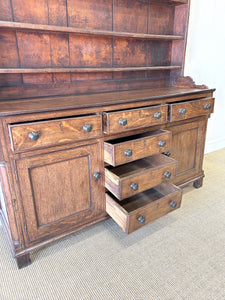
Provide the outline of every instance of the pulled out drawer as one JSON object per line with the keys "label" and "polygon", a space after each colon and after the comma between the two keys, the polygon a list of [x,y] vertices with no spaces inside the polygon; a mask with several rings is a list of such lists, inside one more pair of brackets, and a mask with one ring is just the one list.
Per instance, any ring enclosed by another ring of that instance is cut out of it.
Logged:
{"label": "pulled out drawer", "polygon": [[135,109],[126,110],[113,112],[103,112],[103,122],[104,132],[108,134],[117,133],[130,130],[146,127],[154,125],[162,124],[167,122],[167,117],[168,105],[162,105],[158,106],[154,106]]}
{"label": "pulled out drawer", "polygon": [[105,186],[117,199],[121,200],[132,196],[136,194],[151,188],[162,183],[163,182],[167,182],[174,179],[176,175],[177,161],[162,154],[159,154],[116,167],[112,167],[110,166],[105,168]]}
{"label": "pulled out drawer", "polygon": [[75,141],[84,139],[88,139],[97,137],[102,134],[102,119],[101,115],[90,115],[86,116],[81,116],[70,118],[61,119],[45,121],[41,121],[9,125],[9,127],[11,138],[12,149],[15,151],[34,148],[44,146]]}
{"label": "pulled out drawer", "polygon": [[171,132],[164,130],[156,130],[158,131],[149,132],[121,138],[104,142],[104,161],[110,165],[115,166],[123,164],[156,154],[168,151],[170,149],[171,139]]}
{"label": "pulled out drawer", "polygon": [[214,108],[214,99],[210,98],[209,99],[205,99],[190,101],[188,101],[180,103],[171,104],[170,107],[170,122],[182,120],[199,116],[212,113]]}
{"label": "pulled out drawer", "polygon": [[162,184],[143,192],[129,198],[120,202],[110,193],[106,193],[106,211],[123,230],[128,234],[159,218],[176,209],[180,207],[182,195],[182,191],[177,187],[171,184],[167,183],[162,183]]}

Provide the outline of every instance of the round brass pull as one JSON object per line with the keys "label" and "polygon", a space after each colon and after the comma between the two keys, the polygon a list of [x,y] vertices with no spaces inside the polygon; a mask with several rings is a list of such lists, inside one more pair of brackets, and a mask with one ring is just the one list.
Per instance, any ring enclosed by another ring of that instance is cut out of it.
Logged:
{"label": "round brass pull", "polygon": [[167,171],[164,173],[164,176],[169,179],[171,177],[171,173]]}
{"label": "round brass pull", "polygon": [[166,143],[167,142],[162,140],[160,141],[159,141],[158,145],[161,147],[165,147]]}
{"label": "round brass pull", "polygon": [[132,156],[132,150],[130,149],[126,149],[128,150],[125,150],[124,154],[129,157]]}
{"label": "round brass pull", "polygon": [[29,133],[29,138],[34,141],[38,140],[39,136],[40,136],[38,132],[35,132],[33,131]]}
{"label": "round brass pull", "polygon": [[208,110],[211,109],[211,104],[206,104],[204,107],[204,109]]}
{"label": "round brass pull", "polygon": [[154,118],[159,119],[161,118],[162,114],[159,112],[157,112],[154,114]]}
{"label": "round brass pull", "polygon": [[127,119],[123,118],[122,117],[119,121],[119,124],[123,126],[126,126],[127,124]]}
{"label": "round brass pull", "polygon": [[138,219],[138,221],[142,224],[144,224],[146,220],[145,220],[144,216],[140,216]]}
{"label": "round brass pull", "polygon": [[92,125],[88,124],[86,124],[83,126],[83,130],[87,132],[91,132],[92,128]]}
{"label": "round brass pull", "polygon": [[172,201],[171,203],[170,201],[170,205],[172,208],[176,208],[177,204],[176,202]]}
{"label": "round brass pull", "polygon": [[134,183],[133,183],[129,186],[135,191],[139,190],[138,189],[138,184]]}
{"label": "round brass pull", "polygon": [[101,174],[99,172],[95,172],[94,175],[94,176],[97,180],[101,178]]}
{"label": "round brass pull", "polygon": [[183,108],[179,110],[179,112],[181,115],[185,115],[186,114],[186,110],[187,109]]}

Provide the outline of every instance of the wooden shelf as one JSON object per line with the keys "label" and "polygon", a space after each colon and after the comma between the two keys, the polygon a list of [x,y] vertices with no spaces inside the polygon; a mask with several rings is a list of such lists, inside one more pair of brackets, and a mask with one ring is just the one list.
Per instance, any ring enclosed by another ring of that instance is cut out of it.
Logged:
{"label": "wooden shelf", "polygon": [[163,4],[176,5],[188,4],[188,0],[151,0],[151,2],[157,4],[155,3],[159,4]]}
{"label": "wooden shelf", "polygon": [[0,69],[0,74],[11,74],[38,73],[62,73],[66,72],[66,73],[70,72],[74,72],[78,73],[83,72],[117,72],[140,71],[144,71],[148,70],[152,71],[161,70],[168,70],[181,69],[181,66],[155,66],[153,67],[122,67],[116,68],[112,67],[102,68],[54,68],[14,68]]}
{"label": "wooden shelf", "polygon": [[184,39],[184,37],[179,35],[167,35],[149,34],[133,33],[121,32],[109,31],[89,29],[86,29],[70,27],[50,25],[32,24],[28,23],[12,22],[4,21],[0,21],[0,28],[7,29],[27,30],[36,31],[52,32],[63,33],[69,33],[83,35],[105,36],[110,37],[128,38],[143,39],[166,40],[180,40]]}

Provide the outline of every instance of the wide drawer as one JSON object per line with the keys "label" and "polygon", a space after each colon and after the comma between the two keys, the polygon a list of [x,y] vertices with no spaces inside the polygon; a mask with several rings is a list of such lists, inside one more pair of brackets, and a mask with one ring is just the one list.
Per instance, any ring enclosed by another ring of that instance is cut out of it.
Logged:
{"label": "wide drawer", "polygon": [[9,128],[11,136],[11,142],[13,151],[32,148],[54,144],[69,142],[79,140],[92,138],[100,136],[102,133],[102,119],[101,115],[90,115],[86,116],[82,116],[55,120],[30,123],[16,124],[10,125]]}
{"label": "wide drawer", "polygon": [[167,117],[168,105],[163,105],[159,106],[155,106],[135,109],[126,110],[113,112],[103,112],[103,124],[104,132],[108,134],[121,132],[139,128],[146,127],[153,125],[162,124],[167,122]]}
{"label": "wide drawer", "polygon": [[105,186],[117,199],[121,200],[129,197],[158,185],[164,182],[169,181],[174,179],[176,175],[177,161],[162,154],[159,154],[116,167],[112,167],[110,166],[105,168]]}
{"label": "wide drawer", "polygon": [[104,161],[110,165],[115,166],[127,163],[133,161],[159,153],[167,151],[170,149],[171,139],[171,132],[163,130],[156,130],[158,131],[149,132],[141,134],[130,136],[104,142]]}
{"label": "wide drawer", "polygon": [[211,99],[205,99],[190,101],[180,103],[172,104],[170,106],[170,121],[172,122],[199,116],[201,115],[208,114],[212,113],[214,108],[214,99],[210,98]]}
{"label": "wide drawer", "polygon": [[128,234],[159,218],[176,209],[180,207],[182,195],[182,191],[177,187],[171,184],[163,183],[157,186],[156,187],[136,195],[120,202],[110,193],[106,193],[106,211],[124,231]]}

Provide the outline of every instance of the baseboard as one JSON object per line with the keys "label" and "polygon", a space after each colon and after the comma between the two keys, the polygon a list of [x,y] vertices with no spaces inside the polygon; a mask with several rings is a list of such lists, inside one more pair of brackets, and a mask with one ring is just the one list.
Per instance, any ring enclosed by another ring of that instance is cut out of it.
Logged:
{"label": "baseboard", "polygon": [[205,154],[218,150],[225,147],[225,137],[221,138],[216,140],[214,140],[207,142],[206,141],[205,148]]}

